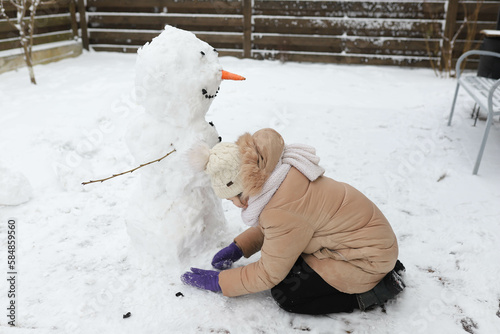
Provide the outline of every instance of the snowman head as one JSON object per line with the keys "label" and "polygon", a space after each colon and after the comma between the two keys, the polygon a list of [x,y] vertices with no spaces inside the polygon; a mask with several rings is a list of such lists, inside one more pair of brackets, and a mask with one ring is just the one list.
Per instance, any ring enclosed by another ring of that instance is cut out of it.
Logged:
{"label": "snowman head", "polygon": [[166,120],[181,125],[185,125],[187,121],[191,121],[205,116],[214,98],[218,93],[223,76],[229,76],[227,72],[223,71],[218,59],[218,52],[207,43],[198,39],[193,33],[172,27],[167,25],[162,33],[144,46],[139,50],[136,65],[136,90],[137,100],[145,109],[147,113],[160,120]]}

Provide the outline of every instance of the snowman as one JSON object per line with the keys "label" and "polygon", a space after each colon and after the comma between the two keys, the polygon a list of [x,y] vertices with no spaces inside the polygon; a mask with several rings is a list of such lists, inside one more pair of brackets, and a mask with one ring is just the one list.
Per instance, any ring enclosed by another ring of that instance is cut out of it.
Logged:
{"label": "snowman", "polygon": [[199,39],[192,33],[167,25],[161,34],[139,49],[136,64],[136,101],[145,111],[134,119],[126,134],[127,146],[138,164],[158,159],[174,149],[173,153],[161,161],[141,169],[139,188],[135,192],[126,218],[127,230],[130,236],[134,254],[143,255],[141,261],[153,258],[164,263],[184,261],[213,246],[225,229],[225,220],[221,204],[211,188],[209,179],[206,175],[192,170],[187,162],[190,150],[200,142],[212,147],[221,140],[214,126],[206,121],[205,116],[224,79],[244,80],[243,77],[224,71],[219,63],[217,50]]}

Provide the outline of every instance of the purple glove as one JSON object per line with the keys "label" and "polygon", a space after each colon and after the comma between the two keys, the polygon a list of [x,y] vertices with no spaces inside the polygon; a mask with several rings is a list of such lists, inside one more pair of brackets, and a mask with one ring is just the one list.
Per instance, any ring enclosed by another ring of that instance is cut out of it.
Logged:
{"label": "purple glove", "polygon": [[206,270],[194,268],[191,268],[191,272],[184,273],[181,277],[181,281],[186,284],[202,289],[209,290],[215,292],[221,292],[221,289],[219,285],[219,272],[211,270]]}
{"label": "purple glove", "polygon": [[233,263],[240,259],[243,255],[242,250],[233,242],[228,246],[219,251],[214,257],[212,261],[212,266],[217,269],[222,270],[227,269],[231,267]]}

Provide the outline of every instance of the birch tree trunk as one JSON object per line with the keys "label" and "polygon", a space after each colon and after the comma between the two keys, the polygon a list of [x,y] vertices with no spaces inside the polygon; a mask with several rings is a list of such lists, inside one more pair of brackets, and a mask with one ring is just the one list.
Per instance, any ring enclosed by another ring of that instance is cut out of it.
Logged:
{"label": "birch tree trunk", "polygon": [[[37,8],[41,1],[42,0],[9,0],[8,2],[16,8],[16,13],[17,13],[15,21],[7,15],[4,5],[7,1],[5,0],[0,0],[0,18],[5,18],[9,24],[15,28],[19,33],[20,43],[24,53],[24,57],[29,73],[31,83],[36,85],[35,72],[34,74],[32,54],[33,37],[35,26],[35,17]],[[26,19],[26,15],[29,8],[30,14],[29,20]]]}

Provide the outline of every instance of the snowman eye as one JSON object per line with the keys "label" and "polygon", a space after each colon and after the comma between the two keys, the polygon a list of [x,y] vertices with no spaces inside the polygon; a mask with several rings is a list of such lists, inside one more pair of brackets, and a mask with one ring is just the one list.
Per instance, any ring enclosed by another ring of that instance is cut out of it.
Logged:
{"label": "snowman eye", "polygon": [[213,51],[217,53],[219,52],[214,48]]}
{"label": "snowman eye", "polygon": [[202,51],[200,51],[201,55],[204,56],[205,56],[205,53]]}

